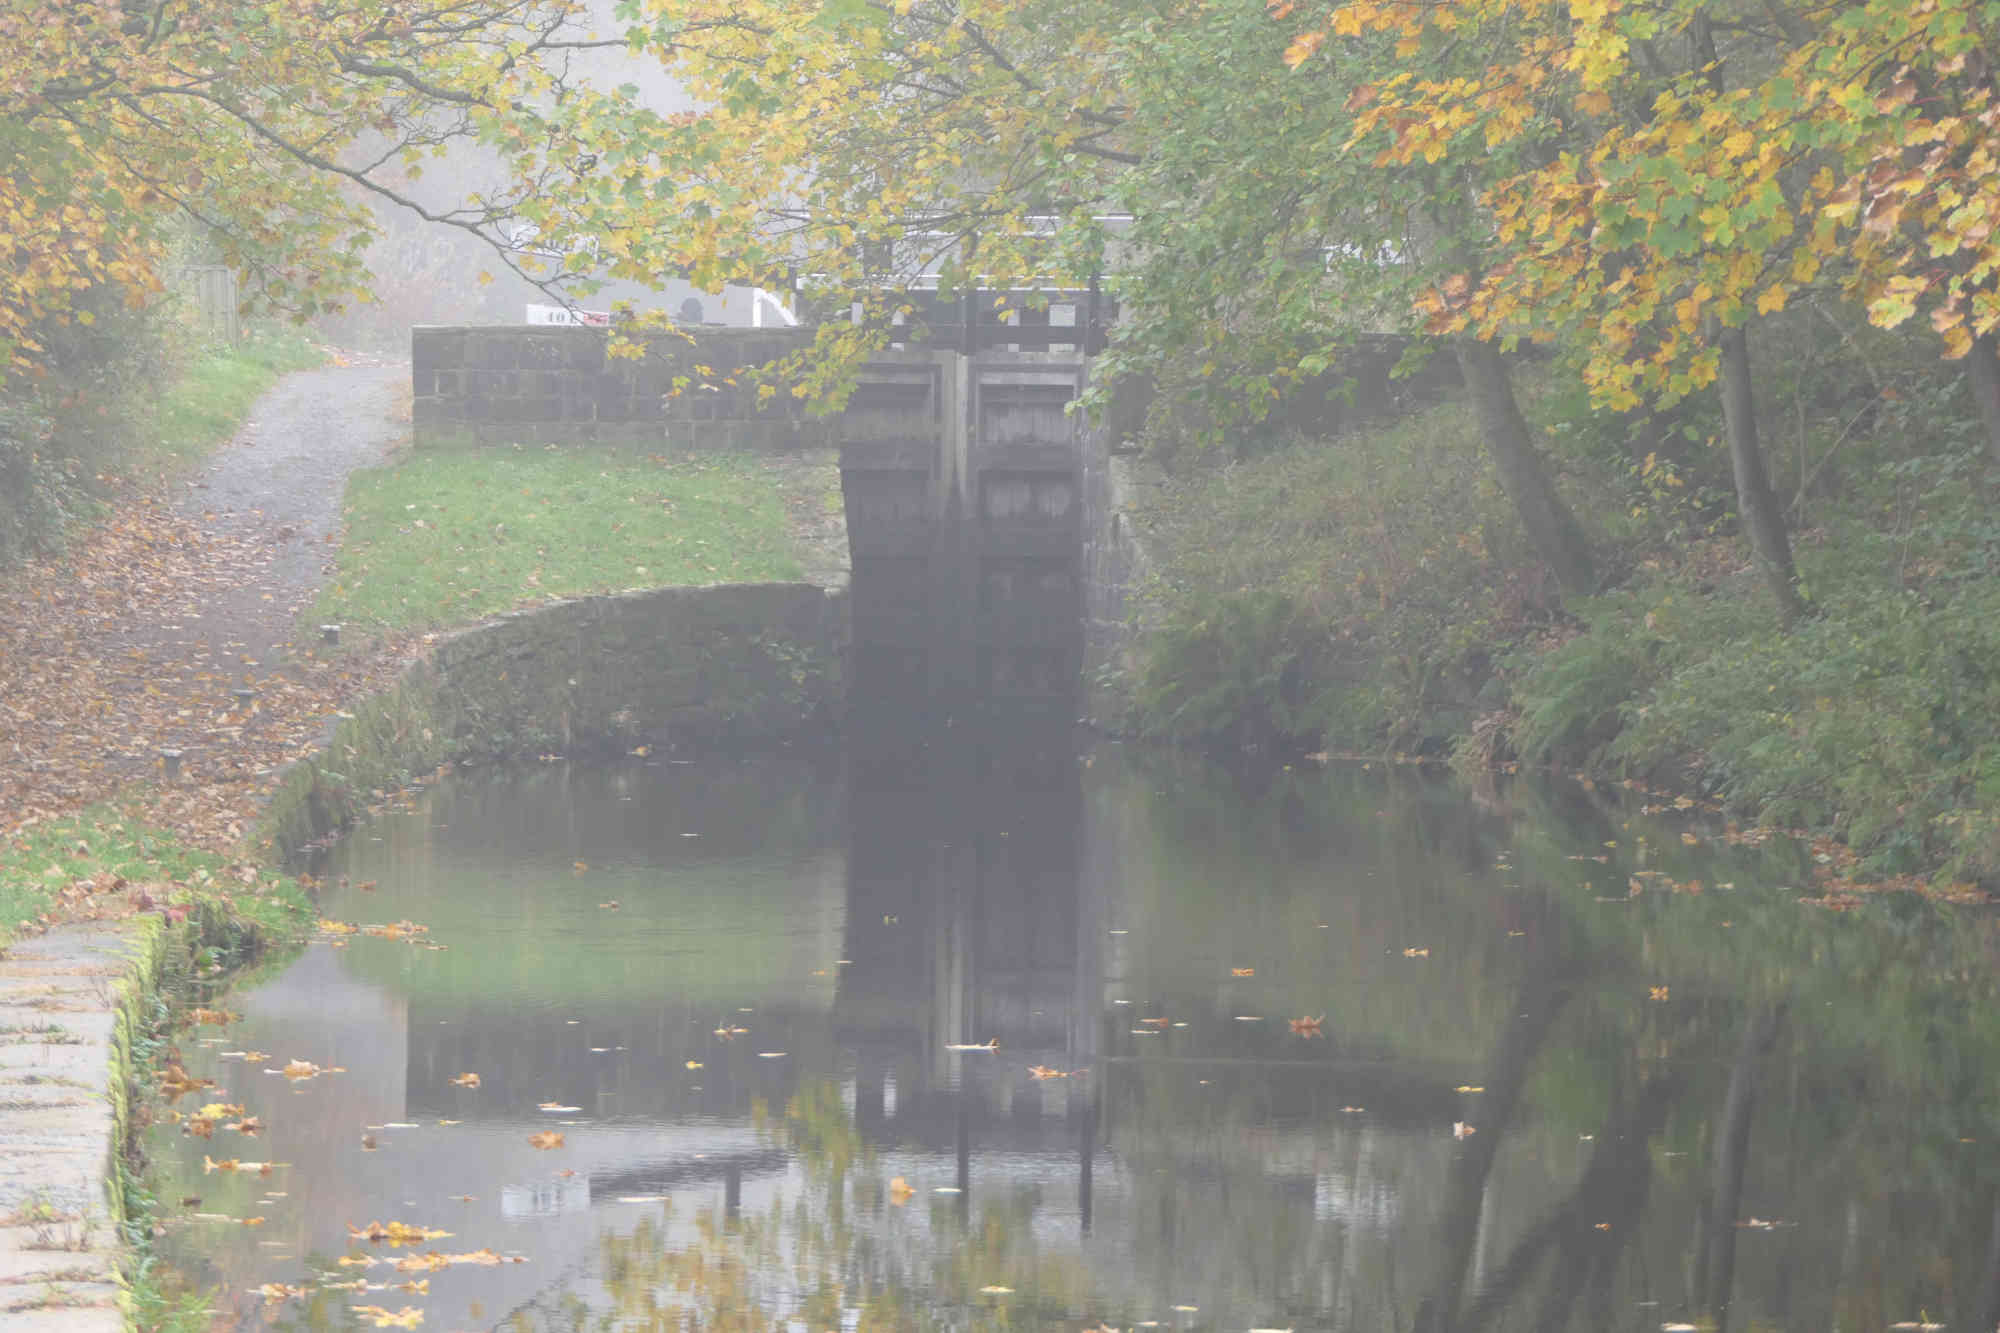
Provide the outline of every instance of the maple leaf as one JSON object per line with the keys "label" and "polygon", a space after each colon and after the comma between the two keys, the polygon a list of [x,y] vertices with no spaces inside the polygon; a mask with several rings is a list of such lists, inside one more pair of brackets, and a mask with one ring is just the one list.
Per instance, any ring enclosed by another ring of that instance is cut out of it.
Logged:
{"label": "maple leaf", "polygon": [[531,1146],[541,1150],[549,1150],[564,1146],[565,1142],[564,1134],[559,1131],[542,1131],[531,1135],[528,1140]]}
{"label": "maple leaf", "polygon": [[1315,30],[1299,34],[1288,46],[1281,57],[1286,66],[1296,70],[1314,55],[1325,41],[1327,34],[1325,30]]}

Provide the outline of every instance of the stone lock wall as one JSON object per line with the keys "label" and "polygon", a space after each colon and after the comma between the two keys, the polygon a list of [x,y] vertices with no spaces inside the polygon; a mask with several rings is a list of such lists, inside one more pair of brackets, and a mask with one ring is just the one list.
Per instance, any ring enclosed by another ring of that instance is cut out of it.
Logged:
{"label": "stone lock wall", "polygon": [[[760,405],[746,374],[795,350],[810,333],[788,329],[706,328],[646,335],[640,358],[615,357],[609,354],[610,330],[575,326],[418,326],[412,330],[413,438],[417,447],[594,441],[684,448],[767,449],[831,443],[831,425],[806,418],[798,401],[785,392]],[[690,382],[676,394],[680,377]]]}
{"label": "stone lock wall", "polygon": [[622,754],[639,745],[769,742],[822,735],[838,724],[848,671],[846,595],[801,582],[677,587],[567,600],[501,617],[445,637],[408,665],[395,687],[362,701],[332,727],[317,753],[289,769],[262,822],[260,834],[278,855],[286,855],[350,822],[378,796],[445,764],[547,754]]}

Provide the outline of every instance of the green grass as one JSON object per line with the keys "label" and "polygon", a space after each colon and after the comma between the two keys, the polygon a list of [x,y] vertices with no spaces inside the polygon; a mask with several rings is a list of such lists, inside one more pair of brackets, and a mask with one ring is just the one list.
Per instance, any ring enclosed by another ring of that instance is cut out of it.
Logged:
{"label": "green grass", "polygon": [[0,384],[0,568],[30,557],[57,553],[80,526],[100,517],[117,478],[144,479],[156,485],[173,482],[204,460],[232,434],[256,401],[284,372],[316,364],[322,355],[303,335],[289,330],[254,332],[237,346],[192,352],[169,351],[170,327],[162,320],[143,314],[99,319],[91,339],[79,339],[48,382]]}
{"label": "green grass", "polygon": [[241,863],[184,844],[172,832],[145,824],[105,805],[69,817],[35,824],[0,841],[0,943],[56,905],[62,889],[79,881],[95,880],[103,892],[121,877],[133,885],[149,885],[158,904],[195,910],[219,905],[252,932],[269,937],[288,936],[311,917],[297,882],[272,870],[253,866],[246,883]]}
{"label": "green grass", "polygon": [[296,330],[256,330],[234,347],[219,347],[193,362],[165,388],[149,411],[133,424],[132,464],[173,476],[200,462],[234,433],[256,401],[285,373],[321,364],[324,353]]}
{"label": "green grass", "polygon": [[604,447],[516,448],[428,452],[352,476],[347,492],[346,529],[337,575],[308,612],[308,623],[341,623],[366,629],[387,630],[460,624],[551,598],[655,586],[799,579],[781,487],[753,456],[635,457],[630,451]]}

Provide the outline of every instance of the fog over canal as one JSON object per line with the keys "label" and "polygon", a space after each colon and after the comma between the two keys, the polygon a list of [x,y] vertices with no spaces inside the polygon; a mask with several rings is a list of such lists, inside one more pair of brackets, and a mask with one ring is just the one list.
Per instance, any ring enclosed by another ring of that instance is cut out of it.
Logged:
{"label": "fog over canal", "polygon": [[[1015,727],[995,747],[949,727],[837,760],[786,756],[541,766],[457,776],[355,832],[326,865],[328,920],[424,924],[419,938],[331,937],[219,1001],[243,1019],[181,1035],[188,1069],[220,1085],[180,1101],[240,1103],[268,1126],[259,1137],[155,1127],[173,1254],[258,1328],[357,1327],[353,1306],[422,1310],[425,1329],[1083,1327],[1449,1329],[1882,1328],[1905,1319],[1990,1327],[1994,1244],[1991,936],[1985,921],[1911,904],[1846,915],[1796,904],[1808,859],[1791,844],[1727,845],[1719,821],[1640,813],[1638,799],[1522,782],[1482,797],[1417,770],[1310,769],[1257,780]],[[374,1220],[452,1233],[400,1249],[349,1236]],[[397,1272],[395,1260],[484,1250],[526,1261]],[[278,1161],[269,1177],[203,1171],[204,1158]],[[344,1070],[294,1082],[273,1071],[294,1059]],[[268,1282],[309,1290],[268,1306],[252,1289]]]}

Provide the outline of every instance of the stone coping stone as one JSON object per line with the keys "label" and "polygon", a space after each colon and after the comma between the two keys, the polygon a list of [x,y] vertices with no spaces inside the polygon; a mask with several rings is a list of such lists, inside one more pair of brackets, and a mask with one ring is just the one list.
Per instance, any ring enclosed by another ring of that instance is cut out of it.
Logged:
{"label": "stone coping stone", "polygon": [[0,1324],[11,1333],[111,1333],[126,1327],[117,1225],[111,1206],[118,1127],[116,1096],[118,1013],[123,982],[137,975],[142,952],[141,931],[128,925],[85,924],[15,941],[0,956]]}

